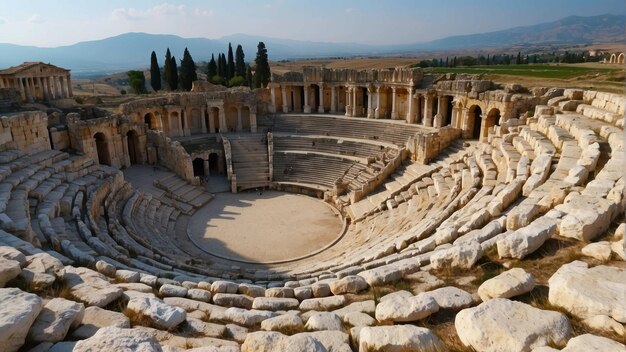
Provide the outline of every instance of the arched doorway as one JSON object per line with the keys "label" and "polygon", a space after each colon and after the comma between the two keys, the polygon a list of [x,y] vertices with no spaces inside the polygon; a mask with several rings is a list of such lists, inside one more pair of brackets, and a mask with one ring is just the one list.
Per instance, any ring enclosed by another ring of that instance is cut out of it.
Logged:
{"label": "arched doorway", "polygon": [[242,127],[243,131],[249,132],[251,131],[250,116],[250,110],[248,106],[242,106],[241,109],[242,123]]}
{"label": "arched doorway", "polygon": [[151,130],[153,130],[159,128],[158,120],[154,114],[155,113],[150,112],[144,115],[144,122],[148,125],[148,129]]}
{"label": "arched doorway", "polygon": [[217,153],[211,153],[209,156],[209,175],[211,176],[218,175],[219,173],[219,157]]}
{"label": "arched doorway", "polygon": [[205,176],[204,161],[202,158],[195,158],[192,163],[193,163],[193,169],[194,177],[199,176],[197,177],[201,177]]}
{"label": "arched doorway", "polygon": [[472,131],[471,137],[474,139],[480,139],[481,135],[482,109],[478,105],[474,105],[469,108],[467,121],[468,123],[468,131]]}
{"label": "arched doorway", "polygon": [[487,115],[485,122],[485,135],[481,135],[481,137],[486,137],[487,130],[492,127],[496,125],[499,125],[500,121],[500,113],[499,109],[495,108],[492,108]]}
{"label": "arched doorway", "polygon": [[109,152],[108,143],[106,136],[101,132],[99,132],[94,135],[99,164],[106,165],[111,165],[111,161]]}
{"label": "arched doorway", "polygon": [[617,63],[622,64],[626,63],[625,62],[625,55],[626,54],[622,53],[618,55],[617,59]]}
{"label": "arched doorway", "polygon": [[219,108],[215,107],[212,107],[211,110],[211,118],[213,119],[214,127],[215,131],[214,129],[215,134],[220,132],[220,123],[219,112]]}
{"label": "arched doorway", "polygon": [[233,106],[230,106],[225,108],[226,126],[226,130],[229,132],[234,132],[237,130],[238,120],[238,113],[237,108]]}
{"label": "arched doorway", "polygon": [[130,164],[141,164],[141,156],[139,144],[139,139],[137,133],[133,130],[127,131],[127,141],[128,149]]}
{"label": "arched doorway", "polygon": [[444,117],[442,126],[447,126],[451,125],[452,121],[453,109],[453,96],[446,96],[446,108],[445,112],[446,112]]}

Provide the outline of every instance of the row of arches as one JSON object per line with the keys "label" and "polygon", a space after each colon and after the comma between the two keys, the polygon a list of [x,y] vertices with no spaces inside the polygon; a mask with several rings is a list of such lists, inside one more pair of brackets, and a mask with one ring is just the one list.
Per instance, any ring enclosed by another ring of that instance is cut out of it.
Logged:
{"label": "row of arches", "polygon": [[500,124],[500,111],[496,108],[491,109],[486,116],[484,116],[481,107],[477,105],[473,105],[468,108],[465,120],[465,124],[466,138],[478,139],[487,138],[488,129],[492,127]]}
{"label": "row of arches", "polygon": [[210,153],[207,160],[199,157],[195,158],[192,162],[193,169],[193,173],[194,177],[215,176],[220,174],[220,156],[216,153]]}
{"label": "row of arches", "polygon": [[[111,166],[112,165],[111,150],[111,141],[104,132],[98,132],[93,135],[97,157],[99,164]],[[129,130],[126,134],[128,157],[131,165],[136,164],[140,164],[143,162],[139,137],[138,133],[134,130]]]}
{"label": "row of arches", "polygon": [[143,122],[147,125],[148,129],[164,131],[168,136],[184,136],[196,134],[213,133],[242,132],[252,132],[254,121],[256,117],[249,107],[245,106],[226,106],[222,108],[217,107],[181,109],[162,112],[158,111],[149,111],[143,115]]}
{"label": "row of arches", "polygon": [[609,59],[609,63],[625,64],[625,55],[624,53],[620,53],[618,54],[614,53],[610,55]]}

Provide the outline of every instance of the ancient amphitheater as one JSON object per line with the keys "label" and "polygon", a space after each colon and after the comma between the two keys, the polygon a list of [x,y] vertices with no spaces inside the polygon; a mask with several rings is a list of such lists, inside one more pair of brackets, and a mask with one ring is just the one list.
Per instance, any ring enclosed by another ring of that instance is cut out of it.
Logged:
{"label": "ancient amphitheater", "polygon": [[[306,67],[303,71],[274,75],[267,89],[222,89],[197,82],[192,92],[162,94],[123,103],[114,112],[93,107],[74,112],[19,111],[16,90],[3,89],[0,106],[13,111],[0,115],[0,351],[533,351],[625,351],[626,277],[624,234],[624,96],[605,92],[551,87],[533,89],[460,75],[426,75],[419,69],[353,71]],[[29,83],[47,98],[53,86],[35,78]]]}

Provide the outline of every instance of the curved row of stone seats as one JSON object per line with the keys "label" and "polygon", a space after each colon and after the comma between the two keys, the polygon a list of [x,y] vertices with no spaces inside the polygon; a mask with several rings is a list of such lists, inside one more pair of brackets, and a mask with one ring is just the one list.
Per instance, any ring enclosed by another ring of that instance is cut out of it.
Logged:
{"label": "curved row of stone seats", "polygon": [[394,144],[400,147],[404,146],[409,138],[420,132],[431,131],[431,128],[395,121],[384,121],[368,119],[343,117],[339,116],[317,115],[277,114],[257,118],[258,127],[263,129],[274,132],[297,134],[317,135],[322,136],[331,135],[337,137],[344,137],[365,140],[376,140]]}
{"label": "curved row of stone seats", "polygon": [[390,149],[398,150],[396,145],[387,143],[341,137],[309,135],[296,135],[277,133],[273,133],[273,146],[274,150],[283,151],[293,150],[325,153],[342,155],[346,155],[363,158],[382,156]]}

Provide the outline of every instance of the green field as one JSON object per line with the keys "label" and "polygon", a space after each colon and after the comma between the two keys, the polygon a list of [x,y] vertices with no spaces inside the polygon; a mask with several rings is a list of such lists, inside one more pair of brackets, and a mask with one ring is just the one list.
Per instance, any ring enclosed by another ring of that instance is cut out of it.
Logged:
{"label": "green field", "polygon": [[592,74],[610,74],[615,73],[620,69],[608,68],[593,68],[580,66],[566,65],[534,65],[503,65],[481,66],[447,68],[441,67],[423,69],[427,73],[455,73],[476,74],[499,75],[526,76],[527,77],[546,78],[569,79],[582,76],[586,76]]}

